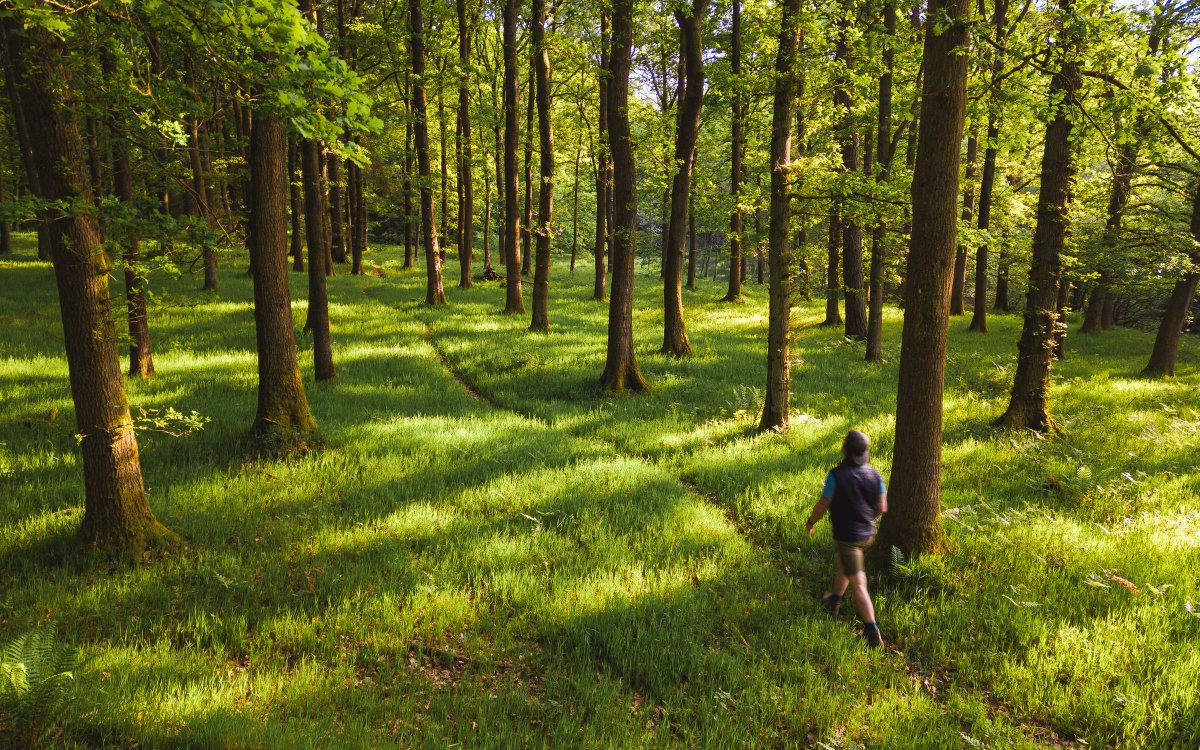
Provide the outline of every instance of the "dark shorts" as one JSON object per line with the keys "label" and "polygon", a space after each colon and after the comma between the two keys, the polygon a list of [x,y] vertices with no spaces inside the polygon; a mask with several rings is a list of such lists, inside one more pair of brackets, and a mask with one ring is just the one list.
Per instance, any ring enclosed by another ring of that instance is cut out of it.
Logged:
{"label": "dark shorts", "polygon": [[865,552],[874,544],[874,536],[865,539],[851,542],[835,541],[837,555],[842,565],[843,572],[849,577],[865,570]]}

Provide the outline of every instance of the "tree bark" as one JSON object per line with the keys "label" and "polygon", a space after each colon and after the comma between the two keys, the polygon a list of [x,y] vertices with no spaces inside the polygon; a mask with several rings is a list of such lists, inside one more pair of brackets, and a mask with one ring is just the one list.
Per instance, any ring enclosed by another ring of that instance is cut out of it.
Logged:
{"label": "tree bark", "polygon": [[947,19],[947,25],[927,28],[923,56],[922,112],[912,187],[912,226],[905,291],[905,308],[897,394],[894,464],[890,501],[891,511],[884,517],[876,547],[880,555],[887,556],[894,545],[907,555],[941,551],[946,541],[940,518],[941,453],[942,438],[944,367],[949,317],[949,298],[957,239],[960,152],[966,99],[967,56],[960,53],[969,47],[970,0],[929,0],[928,17]]}
{"label": "tree bark", "polygon": [[839,200],[831,201],[828,222],[828,234],[826,280],[826,316],[821,325],[833,327],[842,325],[839,301],[841,290],[839,268],[843,236]]}
{"label": "tree bark", "polygon": [[343,211],[342,194],[340,178],[340,159],[336,154],[327,151],[325,155],[328,177],[328,195],[331,232],[331,239],[330,252],[335,263],[345,263],[347,259],[346,242],[343,221]]}
{"label": "tree bark", "polygon": [[[884,35],[882,54],[882,72],[879,80],[876,128],[876,181],[881,184],[887,182],[893,155],[891,149],[894,49],[897,21],[895,0],[885,0],[883,9]],[[866,336],[865,361],[881,362],[882,357],[883,277],[885,228],[881,218],[872,229],[870,277],[869,286],[869,309]]]}
{"label": "tree bark", "polygon": [[1002,246],[997,259],[998,264],[995,296],[993,310],[1007,313],[1011,311],[1011,305],[1009,299],[1009,277],[1011,262],[1007,248]]}
{"label": "tree bark", "polygon": [[670,200],[670,211],[664,259],[664,339],[661,352],[676,357],[692,354],[692,349],[684,321],[682,291],[684,254],[688,222],[688,208],[703,98],[705,76],[701,35],[701,25],[707,12],[708,0],[692,0],[690,8],[680,6],[674,11],[679,30],[680,56],[684,74],[682,93],[679,99]]}
{"label": "tree bark", "polygon": [[[196,214],[207,222],[212,218],[208,189],[203,161],[201,155],[201,131],[198,117],[193,115],[190,119],[188,150],[193,182],[193,188]],[[202,249],[204,268],[204,279],[203,290],[208,291],[215,291],[218,287],[217,263],[215,249],[210,242],[204,242]]]}
{"label": "tree bark", "polygon": [[1049,96],[1054,105],[1053,117],[1047,126],[1041,169],[1038,207],[1022,332],[1018,346],[1017,368],[1009,405],[997,423],[1007,429],[1054,430],[1054,424],[1049,411],[1048,394],[1056,328],[1059,324],[1058,300],[1062,253],[1067,231],[1069,197],[1075,166],[1072,156],[1071,135],[1081,78],[1078,54],[1079,41],[1068,18],[1073,12],[1073,0],[1059,0],[1061,15],[1058,22],[1063,38],[1063,58],[1051,81]]}
{"label": "tree bark", "polygon": [[800,0],[783,0],[775,75],[770,150],[771,166],[771,184],[768,239],[771,270],[770,274],[766,393],[759,429],[784,431],[789,428],[790,396],[790,318],[792,275],[792,257],[790,219],[792,197],[790,183],[791,132],[796,80],[795,61],[799,38],[799,24]]}
{"label": "tree bark", "polygon": [[697,243],[694,204],[694,191],[689,196],[688,223],[688,241],[687,274],[686,288],[691,291],[695,290],[696,269],[697,259]]}
{"label": "tree bark", "polygon": [[294,141],[289,141],[287,175],[289,187],[289,201],[291,222],[290,245],[290,254],[293,259],[293,270],[302,273],[305,269],[303,252],[302,225],[302,196],[301,187],[302,181],[297,181],[296,172],[298,168],[298,148]]}
{"label": "tree bark", "polygon": [[[69,376],[84,471],[85,491],[84,515],[77,539],[83,546],[108,549],[137,558],[146,547],[174,536],[154,518],[143,485],[138,448],[122,379],[108,285],[110,266],[94,215],[86,211],[60,212],[43,225],[51,251],[59,298]],[[83,140],[73,114],[79,111],[78,103],[68,99],[73,90],[64,60],[67,54],[64,43],[32,24],[22,31],[19,16],[0,18],[5,43],[10,96],[14,91],[20,99],[11,101],[14,110],[19,108],[29,132],[38,136],[29,140],[28,179],[38,198],[70,204],[92,203]]]}
{"label": "tree bark", "polygon": [[[1179,341],[1193,300],[1200,285],[1200,270],[1192,270],[1184,275],[1174,286],[1158,330],[1150,359],[1142,374],[1149,377],[1175,376],[1176,361]],[[1190,231],[1193,239],[1200,243],[1200,182],[1195,187],[1190,226]],[[1200,267],[1200,253],[1190,253],[1194,269]]]}
{"label": "tree bark", "polygon": [[606,255],[609,225],[608,220],[610,201],[609,160],[607,124],[608,118],[608,81],[607,74],[610,67],[609,52],[610,39],[609,20],[606,10],[601,10],[600,24],[601,32],[601,68],[598,76],[599,102],[596,179],[596,226],[593,253],[595,264],[593,299],[597,301],[607,300],[606,277]]}
{"label": "tree bark", "polygon": [[[974,206],[975,196],[973,183],[978,152],[978,141],[973,129],[967,140],[967,154],[964,185],[962,191],[962,205],[961,220],[969,226],[974,217]],[[965,245],[960,244],[956,252],[950,304],[950,314],[956,316],[964,314],[964,294],[966,282],[967,250]]]}
{"label": "tree bark", "polygon": [[[16,72],[19,62],[11,57],[16,53],[10,52],[6,43],[3,50],[3,64],[6,89],[10,104],[9,112],[29,189],[35,195],[41,195],[38,171],[34,156],[31,136],[22,101],[21,86],[16,77]],[[39,260],[49,262],[53,260],[49,231],[43,216],[39,215],[35,223],[38,241],[38,251],[37,256]]]}
{"label": "tree bark", "polygon": [[506,295],[505,314],[525,313],[521,285],[522,257],[520,243],[520,210],[517,160],[519,140],[517,36],[517,0],[504,0],[503,13],[504,81],[504,118],[505,122],[503,151],[504,159],[504,230],[502,248],[505,253],[506,273]]}
{"label": "tree bark", "polygon": [[[842,185],[838,185],[833,200],[839,204],[842,238],[842,273],[845,313],[844,331],[847,338],[862,340],[866,335],[866,316],[864,300],[862,230],[857,221],[844,207],[847,197]],[[849,80],[852,58],[849,37],[853,2],[847,2],[841,10],[837,24],[837,40],[835,48],[835,63],[838,67],[834,85],[834,103],[841,110],[837,137],[839,141],[842,159],[842,175],[852,180],[859,170],[859,134],[856,119],[853,113],[854,103]]]}
{"label": "tree bark", "polygon": [[[1125,209],[1130,195],[1138,154],[1138,143],[1134,140],[1121,144],[1114,166],[1105,227],[1101,240],[1101,253],[1099,277],[1090,297],[1080,333],[1093,333],[1105,330],[1104,309],[1112,293],[1111,288],[1113,282],[1112,259],[1107,256],[1116,249]],[[1140,124],[1137,130],[1143,129]]]}
{"label": "tree bark", "polygon": [[535,71],[531,64],[527,86],[527,103],[525,121],[524,175],[524,192],[523,215],[521,229],[522,255],[521,274],[527,276],[532,272],[532,255],[531,251],[533,224],[533,183],[532,174],[535,97],[536,86],[535,81]]}
{"label": "tree bark", "polygon": [[[411,105],[410,104],[405,126],[405,138],[404,171],[402,183],[403,195],[403,212],[404,256],[403,269],[410,269],[414,267],[414,261],[416,238],[414,228],[412,201],[413,186],[412,182],[413,166],[413,129]],[[409,83],[405,93],[406,97],[411,103],[411,83]]]}
{"label": "tree bark", "polygon": [[545,21],[546,15],[545,0],[532,0],[532,40],[540,153],[538,225],[535,230],[536,238],[536,258],[530,330],[537,332],[548,332],[550,327],[548,317],[548,279],[549,275],[551,242],[553,230],[553,197],[555,166],[553,137],[551,123],[551,108],[550,63],[545,37]]}
{"label": "tree bark", "polygon": [[[983,169],[979,195],[978,218],[978,228],[985,233],[990,229],[990,216],[996,167],[999,127],[997,115],[994,111],[989,114],[989,119]],[[988,244],[984,241],[976,250],[974,305],[969,331],[987,333],[987,301],[988,259],[989,251]]]}
{"label": "tree bark", "polygon": [[612,281],[609,311],[606,366],[601,378],[601,387],[610,392],[643,391],[648,387],[638,368],[633,345],[632,318],[637,211],[635,162],[629,118],[629,79],[632,62],[634,0],[612,0],[613,17],[608,96],[608,124],[609,148],[613,162],[613,214]]}
{"label": "tree bark", "polygon": [[291,306],[286,253],[287,248],[285,180],[286,140],[281,120],[269,112],[257,113],[250,135],[250,217],[249,249],[253,280],[259,383],[257,412],[251,433],[267,445],[291,442],[316,428],[299,371]]}
{"label": "tree bark", "polygon": [[[146,279],[141,263],[140,242],[136,232],[131,228],[125,232],[126,247],[122,261],[126,298],[128,325],[130,340],[130,358],[129,375],[143,380],[155,375],[148,322],[148,311],[145,287]],[[113,175],[117,198],[127,206],[131,213],[136,211],[133,188],[133,179],[129,156],[128,143],[123,129],[118,123],[113,134]]]}
{"label": "tree bark", "polygon": [[474,201],[472,167],[472,144],[470,124],[470,104],[467,78],[471,63],[470,58],[471,35],[467,17],[467,0],[456,0],[459,31],[459,57],[458,124],[462,144],[460,158],[458,183],[461,194],[458,250],[460,277],[459,288],[470,288],[472,284],[472,273],[474,226]]}
{"label": "tree bark", "polygon": [[741,296],[742,267],[742,217],[739,203],[743,174],[742,162],[744,153],[742,92],[741,71],[741,0],[732,0],[731,53],[731,68],[733,80],[731,123],[731,195],[733,206],[730,217],[729,250],[730,258],[728,288],[724,301],[731,302],[739,300]]}
{"label": "tree bark", "polygon": [[412,109],[414,120],[414,134],[420,182],[420,201],[421,225],[426,261],[426,304],[432,306],[442,305],[446,303],[442,279],[442,260],[434,214],[434,206],[429,148],[428,117],[425,84],[425,47],[423,14],[420,0],[409,0],[411,30],[412,94]]}

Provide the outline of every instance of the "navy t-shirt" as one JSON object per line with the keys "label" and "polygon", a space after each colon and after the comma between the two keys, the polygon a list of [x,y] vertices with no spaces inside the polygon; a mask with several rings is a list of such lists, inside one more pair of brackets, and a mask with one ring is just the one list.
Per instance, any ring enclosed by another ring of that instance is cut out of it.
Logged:
{"label": "navy t-shirt", "polygon": [[850,461],[845,461],[827,474],[822,496],[830,501],[829,511],[835,540],[849,542],[860,541],[871,538],[875,533],[875,520],[880,496],[887,492],[881,473],[868,464],[858,465]]}

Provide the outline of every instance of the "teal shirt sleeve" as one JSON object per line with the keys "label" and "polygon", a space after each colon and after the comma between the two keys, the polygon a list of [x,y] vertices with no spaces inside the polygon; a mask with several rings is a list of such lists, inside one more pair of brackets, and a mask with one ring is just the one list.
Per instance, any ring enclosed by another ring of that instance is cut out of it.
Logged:
{"label": "teal shirt sleeve", "polygon": [[887,488],[881,473],[877,472],[879,479],[879,494],[882,495],[886,494]]}
{"label": "teal shirt sleeve", "polygon": [[825,481],[821,496],[821,497],[829,500],[833,500],[836,485],[836,481],[832,472],[828,472]]}

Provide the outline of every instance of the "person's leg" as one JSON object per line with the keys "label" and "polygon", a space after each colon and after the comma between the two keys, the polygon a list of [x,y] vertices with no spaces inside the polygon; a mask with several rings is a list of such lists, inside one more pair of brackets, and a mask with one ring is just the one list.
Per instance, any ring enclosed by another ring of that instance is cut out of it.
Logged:
{"label": "person's leg", "polygon": [[875,615],[872,602],[867,587],[867,579],[865,571],[860,571],[848,577],[849,586],[859,615],[863,622],[869,624],[875,622]]}
{"label": "person's leg", "polygon": [[835,572],[832,593],[840,598],[844,596],[848,586],[849,580],[845,572],[840,551],[835,557]]}

